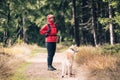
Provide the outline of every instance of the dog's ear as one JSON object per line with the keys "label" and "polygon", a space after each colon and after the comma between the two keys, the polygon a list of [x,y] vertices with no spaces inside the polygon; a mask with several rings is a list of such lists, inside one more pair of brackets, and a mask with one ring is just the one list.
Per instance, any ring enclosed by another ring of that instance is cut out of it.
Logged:
{"label": "dog's ear", "polygon": [[71,48],[75,47],[74,46],[73,43],[70,47]]}
{"label": "dog's ear", "polygon": [[74,48],[78,46],[75,44],[71,47],[75,47]]}
{"label": "dog's ear", "polygon": [[78,46],[77,45],[73,45],[73,43],[70,47],[70,48],[74,48]]}
{"label": "dog's ear", "polygon": [[74,46],[72,43],[72,48]]}
{"label": "dog's ear", "polygon": [[77,47],[76,43],[74,46]]}

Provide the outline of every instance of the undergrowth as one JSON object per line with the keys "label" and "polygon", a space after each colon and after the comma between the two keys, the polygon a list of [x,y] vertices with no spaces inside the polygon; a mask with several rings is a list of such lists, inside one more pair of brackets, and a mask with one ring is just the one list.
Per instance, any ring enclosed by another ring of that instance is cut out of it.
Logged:
{"label": "undergrowth", "polygon": [[94,80],[101,80],[99,79],[106,80],[119,80],[120,78],[120,61],[119,57],[120,59],[119,51],[120,46],[117,45],[113,46],[108,45],[106,46],[98,47],[98,48],[90,46],[81,46],[79,47],[79,51],[75,56],[75,62],[76,62],[78,66],[83,66],[89,69],[90,71],[91,69],[91,75],[92,73],[95,78],[96,76],[96,79]]}
{"label": "undergrowth", "polygon": [[111,45],[105,44],[107,45],[101,46],[102,50],[102,54],[110,54],[114,55],[115,54],[120,54],[120,44]]}

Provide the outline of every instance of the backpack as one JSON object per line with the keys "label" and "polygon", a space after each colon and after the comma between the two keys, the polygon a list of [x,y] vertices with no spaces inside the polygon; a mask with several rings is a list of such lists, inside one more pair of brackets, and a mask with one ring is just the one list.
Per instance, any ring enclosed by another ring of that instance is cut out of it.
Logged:
{"label": "backpack", "polygon": [[51,29],[49,28],[51,28],[49,23],[48,25],[48,29],[47,33],[50,33]]}
{"label": "backpack", "polygon": [[[47,32],[48,34],[45,34],[45,38],[46,37],[50,36],[48,35],[50,33],[51,29],[50,24],[48,24],[48,31]],[[51,36],[55,36],[57,35],[53,35]]]}

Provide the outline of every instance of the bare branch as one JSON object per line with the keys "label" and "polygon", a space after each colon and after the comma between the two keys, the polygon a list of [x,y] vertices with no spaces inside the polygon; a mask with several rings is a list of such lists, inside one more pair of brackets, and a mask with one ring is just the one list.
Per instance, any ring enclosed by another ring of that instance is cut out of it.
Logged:
{"label": "bare branch", "polygon": [[81,23],[78,25],[83,26],[90,24],[91,20],[92,22],[92,17],[91,19],[90,17],[88,21],[84,23]]}

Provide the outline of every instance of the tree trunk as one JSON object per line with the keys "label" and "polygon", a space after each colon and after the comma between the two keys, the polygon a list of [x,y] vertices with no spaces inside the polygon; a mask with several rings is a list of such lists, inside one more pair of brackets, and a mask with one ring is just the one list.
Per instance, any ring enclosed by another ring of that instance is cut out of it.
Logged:
{"label": "tree trunk", "polygon": [[23,23],[23,40],[25,43],[26,39],[26,35],[25,22],[25,16],[24,13],[22,17],[23,21],[22,19]]}
{"label": "tree trunk", "polygon": [[73,6],[73,13],[74,25],[74,30],[75,42],[78,47],[80,44],[80,43],[79,39],[80,41],[79,36],[79,28],[76,15],[76,0],[72,0]]}
{"label": "tree trunk", "polygon": [[95,20],[94,16],[95,18],[94,14],[95,16],[94,8],[94,4],[93,0],[91,0],[91,8],[92,20],[92,28],[94,41],[95,46],[97,47],[97,42],[96,35],[95,24]]}
{"label": "tree trunk", "polygon": [[[8,45],[9,41],[8,43],[9,39],[9,34],[10,36],[9,32],[9,28],[10,18],[10,3],[7,3],[7,11],[8,9],[7,18],[7,22],[5,28],[3,40],[4,44],[4,46],[8,46]],[[11,44],[11,43],[10,42],[10,44]]]}
{"label": "tree trunk", "polygon": [[[113,45],[114,44],[114,40],[113,31],[113,25],[111,21],[109,25],[110,38],[110,44]],[[109,2],[109,18],[112,19],[112,8]]]}

